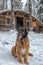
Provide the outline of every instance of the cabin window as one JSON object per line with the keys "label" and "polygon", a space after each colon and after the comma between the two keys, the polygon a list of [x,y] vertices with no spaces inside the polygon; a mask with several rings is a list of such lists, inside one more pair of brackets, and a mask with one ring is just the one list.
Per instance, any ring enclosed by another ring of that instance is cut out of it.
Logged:
{"label": "cabin window", "polygon": [[34,20],[32,24],[33,26],[37,26],[38,25],[36,21],[35,23]]}
{"label": "cabin window", "polygon": [[11,19],[9,18],[7,18],[7,24],[10,24],[11,23]]}

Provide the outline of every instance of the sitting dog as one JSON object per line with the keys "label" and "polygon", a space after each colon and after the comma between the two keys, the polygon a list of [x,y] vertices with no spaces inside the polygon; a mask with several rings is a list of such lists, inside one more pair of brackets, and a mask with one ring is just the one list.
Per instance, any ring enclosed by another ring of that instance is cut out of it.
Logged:
{"label": "sitting dog", "polygon": [[22,63],[22,57],[24,57],[24,63],[27,64],[28,64],[28,56],[34,56],[30,53],[29,52],[29,40],[27,36],[27,33],[26,30],[24,35],[18,35],[16,41],[16,45],[12,47],[11,51],[13,56],[17,57],[20,63]]}

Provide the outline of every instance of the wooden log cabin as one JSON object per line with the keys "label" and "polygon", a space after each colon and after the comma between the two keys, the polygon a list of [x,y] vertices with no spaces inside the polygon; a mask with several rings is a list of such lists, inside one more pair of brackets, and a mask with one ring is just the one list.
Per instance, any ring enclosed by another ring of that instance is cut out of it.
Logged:
{"label": "wooden log cabin", "polygon": [[[27,27],[29,31],[29,21],[30,23],[29,16],[31,14],[25,13],[27,12],[20,11],[16,10],[18,11],[14,11],[14,16],[15,14],[14,18],[15,18],[13,22],[11,20],[11,11],[0,12],[0,30],[10,30],[14,27],[12,27],[12,23],[15,22],[15,25],[14,25],[17,31],[19,29],[17,28],[24,27],[22,28]],[[42,31],[43,29],[43,25],[41,25],[41,24],[36,18],[32,16],[32,21],[33,31]],[[26,25],[25,27],[25,23],[26,21]],[[41,27],[41,28],[40,29],[40,27]]]}

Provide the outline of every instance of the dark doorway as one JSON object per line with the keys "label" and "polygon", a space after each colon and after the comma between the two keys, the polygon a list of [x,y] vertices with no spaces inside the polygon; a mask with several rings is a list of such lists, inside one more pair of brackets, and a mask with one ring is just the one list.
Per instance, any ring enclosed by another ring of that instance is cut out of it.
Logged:
{"label": "dark doorway", "polygon": [[17,17],[16,18],[16,29],[20,29],[18,28],[23,27],[23,18]]}

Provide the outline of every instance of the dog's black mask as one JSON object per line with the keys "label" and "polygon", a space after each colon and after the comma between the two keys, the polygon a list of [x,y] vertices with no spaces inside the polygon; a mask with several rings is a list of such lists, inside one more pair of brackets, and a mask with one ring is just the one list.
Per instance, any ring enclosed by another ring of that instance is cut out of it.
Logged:
{"label": "dog's black mask", "polygon": [[21,40],[22,40],[27,37],[28,33],[26,29],[24,30],[24,34],[22,34],[22,36]]}
{"label": "dog's black mask", "polygon": [[28,33],[26,29],[22,30],[19,31],[17,36],[23,35],[22,36],[21,40],[23,40],[26,36],[27,38]]}

